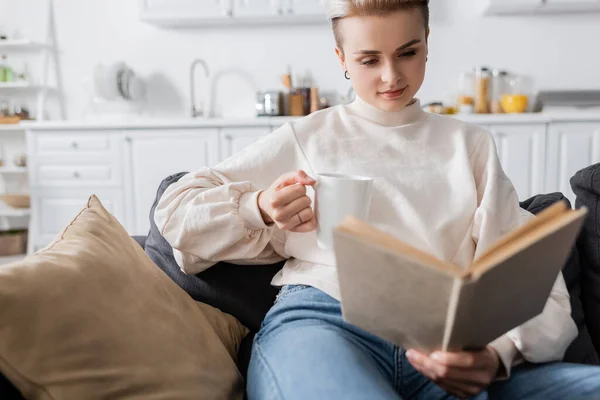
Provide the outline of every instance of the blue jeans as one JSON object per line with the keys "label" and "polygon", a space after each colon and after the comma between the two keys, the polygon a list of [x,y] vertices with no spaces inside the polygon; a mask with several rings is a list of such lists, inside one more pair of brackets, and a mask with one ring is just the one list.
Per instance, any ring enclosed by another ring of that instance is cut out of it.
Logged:
{"label": "blue jeans", "polygon": [[[303,400],[396,399],[455,399],[414,369],[405,356],[405,350],[342,321],[340,303],[318,289],[302,285],[283,287],[273,308],[269,311],[255,340],[248,375],[248,400],[295,399]],[[477,396],[476,400],[491,399],[600,399],[600,367],[558,363],[538,365],[526,365],[515,367],[509,380],[493,383],[486,391]]]}

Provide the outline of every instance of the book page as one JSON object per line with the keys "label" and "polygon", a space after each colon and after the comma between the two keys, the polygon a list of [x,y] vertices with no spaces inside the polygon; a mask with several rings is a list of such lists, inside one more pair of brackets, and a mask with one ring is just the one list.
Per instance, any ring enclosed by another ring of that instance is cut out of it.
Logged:
{"label": "book page", "polygon": [[432,267],[452,274],[459,277],[465,275],[465,271],[458,267],[450,263],[445,262],[431,255],[405,243],[390,235],[381,231],[354,217],[347,217],[337,229],[338,230],[358,237],[362,240],[371,244],[383,247],[389,249],[406,257],[409,257],[427,267]]}
{"label": "book page", "polygon": [[345,321],[405,348],[415,348],[429,353],[440,348],[445,330],[449,301],[454,284],[459,278],[434,268],[423,267],[423,264],[393,251],[364,241],[356,235],[336,230],[334,234],[334,243],[341,298],[342,314]]}

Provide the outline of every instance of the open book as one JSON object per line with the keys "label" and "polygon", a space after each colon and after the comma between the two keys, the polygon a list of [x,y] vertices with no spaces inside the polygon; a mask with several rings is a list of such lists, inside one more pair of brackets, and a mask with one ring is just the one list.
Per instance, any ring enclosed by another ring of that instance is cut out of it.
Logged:
{"label": "open book", "polygon": [[587,209],[572,210],[562,201],[545,210],[527,223],[502,238],[465,270],[443,261],[402,242],[350,216],[334,231],[334,248],[337,261],[343,317],[348,322],[405,348],[413,348],[427,352],[436,350],[453,351],[481,349],[497,338],[541,313],[548,299],[553,286],[572,249],[587,213]]}

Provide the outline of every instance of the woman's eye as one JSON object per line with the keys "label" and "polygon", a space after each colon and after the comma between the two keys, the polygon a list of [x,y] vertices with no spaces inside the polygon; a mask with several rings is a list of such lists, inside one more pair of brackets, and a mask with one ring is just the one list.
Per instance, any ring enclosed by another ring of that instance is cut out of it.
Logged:
{"label": "woman's eye", "polygon": [[377,62],[377,60],[373,59],[371,60],[366,60],[361,62],[361,65],[367,65],[367,66],[376,64]]}
{"label": "woman's eye", "polygon": [[410,58],[416,55],[417,53],[416,49],[411,51],[400,54],[399,58]]}

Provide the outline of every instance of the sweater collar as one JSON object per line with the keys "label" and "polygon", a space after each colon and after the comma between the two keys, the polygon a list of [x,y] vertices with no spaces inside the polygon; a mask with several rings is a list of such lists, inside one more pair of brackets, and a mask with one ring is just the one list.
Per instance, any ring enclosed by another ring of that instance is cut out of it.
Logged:
{"label": "sweater collar", "polygon": [[413,103],[407,106],[403,109],[399,111],[384,111],[366,102],[357,95],[356,98],[348,107],[351,112],[356,115],[364,118],[381,125],[392,127],[412,124],[426,118],[426,112],[421,109],[420,101],[418,99],[414,99]]}

